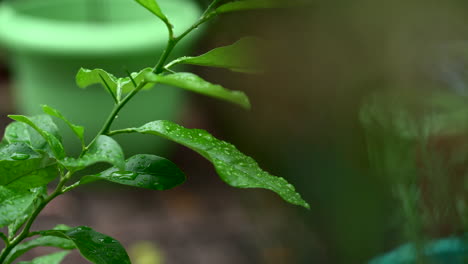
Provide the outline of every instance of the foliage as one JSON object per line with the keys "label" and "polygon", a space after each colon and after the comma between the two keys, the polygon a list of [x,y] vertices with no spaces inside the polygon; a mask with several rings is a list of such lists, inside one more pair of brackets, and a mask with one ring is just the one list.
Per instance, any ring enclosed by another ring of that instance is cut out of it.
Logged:
{"label": "foliage", "polygon": [[[258,41],[254,38],[244,38],[230,46],[217,48],[203,55],[179,58],[171,62],[165,63],[177,43],[199,26],[222,13],[251,9],[277,7],[279,2],[248,0],[224,3],[214,0],[199,19],[181,35],[175,36],[171,22],[155,0],[135,0],[151,12],[167,26],[169,37],[168,43],[156,66],[152,68],[147,68],[122,78],[118,78],[102,69],[80,69],[76,77],[77,85],[82,88],[98,83],[108,91],[114,101],[114,107],[102,128],[90,143],[84,140],[85,128],[74,124],[52,107],[44,105],[43,110],[46,115],[30,117],[19,115],[9,115],[14,121],[8,126],[0,143],[0,227],[8,226],[8,234],[0,234],[6,245],[0,255],[0,263],[7,264],[11,263],[28,250],[40,246],[56,247],[65,250],[21,263],[60,263],[70,250],[77,249],[85,259],[97,264],[120,263],[130,263],[127,253],[119,242],[88,227],[69,227],[61,225],[51,230],[31,231],[31,226],[44,207],[56,197],[82,185],[102,180],[130,186],[155,190],[168,190],[185,182],[185,174],[171,161],[155,155],[141,154],[125,159],[124,152],[112,135],[124,133],[149,134],[165,138],[185,146],[197,152],[212,163],[223,181],[232,186],[240,188],[264,188],[275,192],[287,202],[309,208],[309,206],[285,179],[271,175],[259,167],[255,160],[243,154],[233,145],[217,139],[207,132],[199,129],[188,129],[165,120],[153,121],[136,128],[112,130],[111,125],[121,109],[141,90],[156,88],[160,83],[173,86],[227,101],[247,109],[251,107],[248,97],[242,92],[229,90],[219,85],[211,83],[192,73],[176,72],[170,68],[177,64],[188,64],[226,68],[242,72],[259,72],[259,66],[252,58],[252,47]],[[64,148],[59,130],[52,117],[59,119],[69,127],[81,143],[83,152],[77,157],[68,157]],[[109,164],[110,168],[94,175],[86,175],[71,183],[73,174],[94,164],[103,162]],[[26,242],[25,238],[40,236]],[[49,194],[48,188],[54,188]]]}

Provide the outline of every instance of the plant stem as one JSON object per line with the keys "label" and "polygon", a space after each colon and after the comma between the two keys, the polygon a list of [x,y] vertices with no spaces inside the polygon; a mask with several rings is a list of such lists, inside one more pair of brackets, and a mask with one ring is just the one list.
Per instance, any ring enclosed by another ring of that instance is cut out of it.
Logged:
{"label": "plant stem", "polygon": [[2,251],[0,254],[0,263],[3,263],[11,251],[15,247],[25,239],[30,236],[30,229],[33,223],[42,210],[56,197],[63,193],[63,187],[70,178],[73,173],[69,172],[63,177],[62,177],[56,188],[53,193],[49,195],[46,199],[44,199],[34,211],[29,218],[26,223],[21,233],[11,240]]}

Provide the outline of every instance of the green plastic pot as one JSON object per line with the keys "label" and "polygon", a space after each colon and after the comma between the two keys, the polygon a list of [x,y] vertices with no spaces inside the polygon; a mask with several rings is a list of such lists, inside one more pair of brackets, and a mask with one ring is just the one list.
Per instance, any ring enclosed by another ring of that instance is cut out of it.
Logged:
{"label": "green plastic pot", "polygon": [[[113,100],[102,87],[91,87],[85,90],[80,89],[76,86],[74,77],[80,67],[91,68],[102,68],[120,77],[125,76],[127,71],[136,71],[146,67],[154,66],[167,41],[167,29],[156,17],[132,0],[18,0],[5,2],[0,7],[0,43],[9,51],[13,78],[13,93],[17,113],[33,115],[42,113],[40,105],[46,104],[58,109],[73,122],[86,126],[88,139],[97,133],[112,108]],[[150,121],[161,119],[174,120],[178,119],[184,99],[183,92],[171,87],[158,87],[154,90],[141,92],[125,107],[114,124],[114,127],[138,126]],[[199,6],[192,0],[159,0],[161,7],[175,26],[176,33],[182,31],[191,25],[202,14]],[[128,135],[117,138],[127,153],[163,151],[165,144],[157,138],[134,135]],[[186,54],[197,38],[192,36],[184,40],[174,52],[174,56]],[[65,132],[65,142],[69,142],[73,134]],[[77,143],[68,147],[75,153],[79,148]]]}

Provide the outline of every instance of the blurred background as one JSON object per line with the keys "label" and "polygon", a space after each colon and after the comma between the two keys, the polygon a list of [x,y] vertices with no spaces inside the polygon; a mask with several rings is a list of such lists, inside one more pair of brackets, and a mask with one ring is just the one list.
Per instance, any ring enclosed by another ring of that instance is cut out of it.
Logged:
{"label": "blurred background", "polygon": [[[265,39],[265,44],[258,49],[258,57],[264,60],[267,70],[265,74],[247,75],[221,70],[196,67],[188,69],[210,81],[228,88],[245,91],[251,98],[253,109],[248,112],[231,105],[198,95],[186,94],[179,114],[161,118],[175,119],[185,126],[206,129],[218,137],[235,144],[240,150],[256,159],[265,170],[288,179],[311,205],[311,211],[286,204],[272,193],[260,190],[239,190],[228,187],[219,180],[210,164],[191,151],[174,145],[164,146],[164,155],[179,165],[188,177],[187,183],[170,191],[158,192],[130,189],[115,185],[98,185],[86,186],[60,198],[47,207],[35,228],[50,228],[57,223],[72,225],[88,225],[121,241],[127,248],[137,264],[234,263],[296,264],[309,263],[363,263],[410,240],[405,233],[405,219],[393,191],[392,181],[374,173],[369,162],[365,131],[359,120],[360,109],[368,96],[378,90],[412,90],[418,99],[437,89],[464,99],[466,94],[467,18],[468,7],[465,1],[399,0],[394,1],[354,0],[312,1],[309,8],[253,11],[224,15],[203,28],[189,53],[200,54],[218,46],[230,44],[246,35],[256,35]],[[15,104],[13,79],[17,73],[12,70],[13,53],[3,45],[0,49],[0,131],[11,121],[5,115],[22,112]],[[453,222],[442,224],[452,226],[445,232],[426,232],[432,238],[458,234],[467,230]],[[461,179],[456,184],[465,186],[466,166],[462,165]],[[86,263],[75,254],[65,263]],[[194,1],[202,8],[210,1]],[[156,147],[152,153],[159,154]]]}

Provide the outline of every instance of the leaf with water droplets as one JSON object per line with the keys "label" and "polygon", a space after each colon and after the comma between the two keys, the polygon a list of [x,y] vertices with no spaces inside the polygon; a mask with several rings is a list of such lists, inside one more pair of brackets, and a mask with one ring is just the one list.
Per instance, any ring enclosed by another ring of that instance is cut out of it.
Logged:
{"label": "leaf with water droplets", "polygon": [[137,2],[159,18],[164,21],[168,21],[167,17],[164,14],[161,10],[156,0],[134,0]]}
{"label": "leaf with water droplets", "polygon": [[165,75],[159,75],[152,73],[146,75],[146,81],[157,83],[161,83],[174,86],[205,95],[216,98],[224,100],[241,106],[247,109],[250,109],[250,103],[248,98],[243,92],[239,91],[232,91],[226,89],[220,85],[213,84],[192,73],[177,73]]}
{"label": "leaf with water droplets", "polygon": [[83,145],[85,144],[84,139],[84,127],[76,125],[72,123],[57,110],[51,107],[46,105],[42,105],[42,108],[45,113],[63,120],[72,130],[77,137],[78,137],[82,144]]}
{"label": "leaf with water droplets", "polygon": [[[76,76],[76,81],[77,85],[81,88],[85,88],[91,85],[96,84],[100,84],[110,92],[116,100],[116,101],[120,101],[122,94],[129,92],[135,88],[133,82],[134,80],[137,85],[144,80],[144,77],[147,73],[152,72],[152,68],[145,68],[139,72],[135,72],[130,74],[132,78],[128,77],[118,78],[102,69],[94,69],[92,70],[81,68],[78,72]],[[148,88],[149,84],[144,88]]]}
{"label": "leaf with water droplets", "polygon": [[8,225],[8,234],[9,238],[13,238],[21,227],[27,220],[33,212],[33,211],[37,209],[40,204],[46,197],[48,193],[47,192],[47,188],[46,186],[42,186],[40,187],[31,189],[30,191],[36,195],[34,200],[24,212],[19,216],[13,222]]}
{"label": "leaf with water droplets", "polygon": [[141,154],[129,158],[126,162],[124,171],[114,167],[95,175],[84,177],[80,180],[82,184],[101,179],[125,185],[155,190],[167,190],[182,184],[185,180],[185,175],[174,163],[164,158],[153,155]]}
{"label": "leaf with water droplets", "polygon": [[[46,146],[46,144],[45,140],[35,131],[27,125],[25,123],[19,122],[12,122],[6,127],[4,137],[5,142],[10,143],[19,142],[23,142],[29,144],[27,145],[31,145],[31,136],[34,136],[38,137],[41,141],[42,140]],[[32,134],[30,132],[34,132]]]}
{"label": "leaf with water droplets", "polygon": [[168,139],[183,145],[195,151],[213,163],[217,172],[226,183],[234,187],[245,188],[261,188],[268,189],[275,192],[288,202],[309,208],[308,203],[303,200],[292,185],[287,182],[284,178],[273,176],[260,168],[255,160],[243,154],[234,146],[226,142],[217,139],[207,132],[203,130],[195,129],[188,129],[168,121],[153,121],[141,127],[128,130],[146,134],[154,134]]}
{"label": "leaf with water droplets", "polygon": [[[59,251],[61,252],[56,252],[51,254],[39,257],[36,258],[31,261],[23,261],[17,263],[19,264],[60,264],[65,257],[71,252],[69,251]],[[4,263],[7,264],[9,263]]]}
{"label": "leaf with water droplets", "polygon": [[83,169],[93,164],[100,162],[106,162],[111,164],[119,168],[123,169],[125,164],[123,151],[118,143],[113,139],[109,137],[104,135],[100,135],[94,142],[83,156],[78,158],[66,158],[60,161],[60,163],[69,169],[75,171]]}
{"label": "leaf with water droplets", "polygon": [[174,61],[173,64],[178,64],[178,63],[222,68],[226,68],[236,72],[255,73],[263,72],[263,67],[259,64],[261,64],[258,59],[258,53],[256,49],[262,46],[261,42],[258,38],[250,37],[245,37],[233,44],[232,45],[216,48],[202,55],[194,57],[182,57]]}
{"label": "leaf with water droplets", "polygon": [[35,137],[30,137],[30,142],[34,149],[45,149],[44,143],[44,139],[50,149],[53,156],[58,159],[61,159],[65,157],[65,152],[63,146],[61,142],[61,138],[57,127],[51,118],[48,115],[33,117],[30,118],[22,115],[9,115],[8,117],[19,122],[29,125],[33,129],[42,136],[42,140]]}
{"label": "leaf with water droplets", "polygon": [[303,6],[307,3],[305,1],[291,0],[286,0],[288,1],[282,0],[243,0],[241,1],[235,1],[224,4],[218,7],[216,10],[217,13],[226,13],[238,11],[252,10],[257,9],[279,8],[292,7]]}
{"label": "leaf with water droplets", "polygon": [[50,230],[40,232],[44,236],[54,236],[67,239],[73,242],[78,250],[80,251],[81,255],[91,262],[97,264],[131,264],[130,260],[125,250],[119,242],[111,237],[97,232],[88,227],[80,226],[67,230]]}
{"label": "leaf with water droplets", "polygon": [[45,185],[57,177],[57,167],[55,161],[33,150],[27,145],[25,143],[17,142],[0,148],[0,185],[5,186],[11,189],[18,189],[25,190]]}
{"label": "leaf with water droplets", "polygon": [[0,186],[0,228],[12,223],[17,219],[22,216],[38,196],[40,193],[28,190],[14,190],[9,188],[5,186]]}
{"label": "leaf with water droplets", "polygon": [[26,252],[34,248],[39,247],[52,247],[64,249],[69,250],[77,248],[74,243],[68,239],[54,236],[43,236],[22,243],[15,247],[13,249],[9,254],[6,260],[5,259],[5,264],[11,263],[20,256]]}

